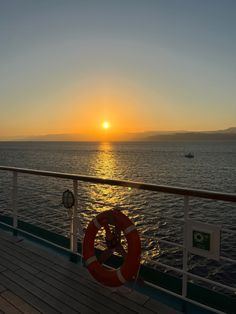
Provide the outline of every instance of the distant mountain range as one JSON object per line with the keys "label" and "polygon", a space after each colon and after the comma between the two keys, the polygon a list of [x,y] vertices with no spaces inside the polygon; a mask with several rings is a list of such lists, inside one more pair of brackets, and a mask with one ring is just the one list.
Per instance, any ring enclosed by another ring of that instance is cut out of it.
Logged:
{"label": "distant mountain range", "polygon": [[[134,133],[126,133],[114,136],[111,140],[118,141],[157,141],[180,140],[192,140],[190,141],[199,140],[236,140],[236,127],[231,127],[223,130],[209,131],[201,131],[197,132],[193,131],[186,131],[182,130],[176,131],[153,131]],[[13,138],[4,138],[4,140],[15,141],[88,141],[93,139],[88,137],[86,134],[46,134],[48,135],[33,136],[29,137]]]}
{"label": "distant mountain range", "polygon": [[148,136],[144,139],[147,141],[174,140],[192,140],[190,141],[197,140],[236,140],[236,127],[232,127],[224,130],[211,131],[193,132],[186,131],[163,133],[156,134],[154,135]]}

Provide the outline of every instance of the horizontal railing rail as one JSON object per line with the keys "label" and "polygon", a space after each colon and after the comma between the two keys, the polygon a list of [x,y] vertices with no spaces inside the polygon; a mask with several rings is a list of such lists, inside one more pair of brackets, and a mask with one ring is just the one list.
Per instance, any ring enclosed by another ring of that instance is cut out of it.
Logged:
{"label": "horizontal railing rail", "polygon": [[[25,174],[71,180],[73,184],[72,188],[75,198],[75,204],[70,214],[70,249],[65,249],[70,252],[72,257],[83,255],[78,253],[78,240],[83,234],[83,230],[78,217],[78,203],[80,199],[78,191],[78,181],[94,184],[100,184],[121,187],[127,187],[141,190],[171,194],[183,196],[184,205],[183,206],[183,218],[169,218],[180,221],[183,225],[183,243],[178,243],[161,238],[158,238],[158,242],[178,247],[183,251],[183,263],[181,268],[174,267],[165,263],[158,261],[151,261],[155,264],[165,268],[170,271],[174,271],[182,275],[182,291],[181,295],[151,283],[147,283],[151,286],[187,301],[193,304],[199,305],[203,308],[212,310],[216,313],[225,313],[188,298],[188,279],[191,278],[202,281],[208,284],[212,284],[223,289],[227,289],[236,294],[236,287],[226,285],[189,272],[188,265],[188,255],[190,252],[187,243],[187,224],[189,220],[189,201],[191,197],[228,202],[236,202],[236,194],[219,192],[162,185],[151,184],[142,182],[136,182],[123,180],[119,180],[81,175],[47,171],[29,169],[12,167],[0,166],[0,171],[7,171],[13,173],[11,194],[12,208],[12,229],[15,235],[18,230],[22,231],[18,226],[18,218],[27,220],[31,218],[24,214],[18,212],[17,205],[19,190],[23,188],[18,181],[18,174]],[[218,259],[235,264],[236,260],[220,255]],[[42,225],[49,226],[49,224],[41,221],[34,217],[32,220],[33,223],[38,223]],[[234,234],[236,231],[221,227],[221,231]],[[94,201],[95,204],[99,204],[103,206],[115,206],[99,201]],[[53,230],[62,230],[61,227],[53,226]],[[127,207],[119,206],[121,210]],[[57,214],[57,209],[54,209],[55,215]],[[29,190],[34,190],[33,188],[29,187]],[[28,234],[27,230],[22,232]],[[90,201],[82,198],[83,201]],[[46,239],[45,242],[51,242]],[[1,224],[6,225],[3,221]],[[37,235],[35,238],[39,238]]]}
{"label": "horizontal railing rail", "polygon": [[236,194],[211,191],[195,189],[183,188],[178,187],[161,185],[151,184],[140,182],[110,179],[106,178],[101,178],[90,176],[72,174],[56,172],[37,170],[21,168],[12,167],[0,166],[0,170],[3,170],[15,172],[27,174],[37,175],[51,177],[66,179],[76,180],[90,183],[105,184],[115,186],[129,187],[143,190],[161,192],[180,195],[197,197],[202,198],[232,202],[236,202]]}

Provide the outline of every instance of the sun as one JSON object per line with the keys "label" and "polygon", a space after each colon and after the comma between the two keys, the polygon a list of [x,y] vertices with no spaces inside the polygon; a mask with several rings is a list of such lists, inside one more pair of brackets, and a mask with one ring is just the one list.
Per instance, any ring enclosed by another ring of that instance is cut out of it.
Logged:
{"label": "sun", "polygon": [[102,126],[104,129],[108,129],[110,127],[110,123],[108,121],[104,121],[102,124]]}

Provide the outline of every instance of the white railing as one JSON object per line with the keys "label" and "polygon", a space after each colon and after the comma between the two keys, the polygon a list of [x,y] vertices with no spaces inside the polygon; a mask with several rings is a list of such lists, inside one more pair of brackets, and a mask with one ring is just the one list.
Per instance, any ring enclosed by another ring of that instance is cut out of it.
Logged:
{"label": "white railing", "polygon": [[[216,313],[224,313],[188,298],[187,296],[188,282],[188,278],[192,278],[198,280],[211,284],[220,288],[228,290],[236,294],[236,288],[206,278],[192,273],[188,271],[188,256],[189,252],[187,244],[187,224],[189,217],[189,201],[190,197],[201,198],[236,203],[236,194],[226,193],[221,193],[209,191],[174,187],[170,186],[157,185],[140,182],[135,182],[100,178],[89,176],[85,176],[72,174],[26,169],[0,166],[0,170],[10,172],[13,174],[12,181],[12,193],[11,197],[12,205],[13,224],[12,228],[15,236],[19,230],[28,233],[18,227],[18,223],[19,217],[17,209],[17,198],[19,184],[18,179],[19,174],[27,174],[32,175],[65,179],[72,180],[73,184],[73,191],[75,198],[75,204],[72,211],[70,226],[70,251],[72,259],[79,255],[81,256],[77,249],[78,237],[78,233],[83,237],[83,231],[79,220],[78,205],[78,181],[96,184],[100,184],[133,188],[141,190],[152,191],[178,195],[182,195],[184,198],[184,216],[182,221],[184,226],[183,233],[183,245],[178,243],[162,239],[157,239],[159,243],[163,243],[181,248],[183,251],[183,263],[182,269],[165,264],[158,261],[153,261],[153,263],[169,270],[174,271],[182,275],[182,295],[178,294],[148,282],[147,284],[160,290],[206,309],[213,311]],[[220,259],[231,263],[236,264],[236,260],[224,256],[220,256]],[[229,233],[236,234],[236,230],[225,229],[221,230]],[[51,242],[44,239],[40,239],[46,242]],[[99,202],[105,206],[107,204]]]}

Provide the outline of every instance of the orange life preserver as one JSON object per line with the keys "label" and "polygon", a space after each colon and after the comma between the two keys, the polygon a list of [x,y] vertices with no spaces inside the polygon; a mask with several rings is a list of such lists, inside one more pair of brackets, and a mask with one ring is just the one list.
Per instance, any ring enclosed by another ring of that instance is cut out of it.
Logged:
{"label": "orange life preserver", "polygon": [[[108,210],[110,211],[105,211],[97,215],[89,224],[86,230],[84,239],[83,244],[83,256],[86,265],[89,271],[94,278],[101,283],[105,285],[114,287],[122,285],[127,281],[132,280],[136,275],[139,269],[140,262],[141,256],[141,244],[139,236],[137,230],[135,226],[127,216],[117,210]],[[120,268],[116,269],[109,269],[99,263],[95,255],[94,244],[95,238],[100,228],[107,226],[109,219],[111,215],[116,227],[122,230],[127,240],[128,246],[128,251],[123,263]]]}

